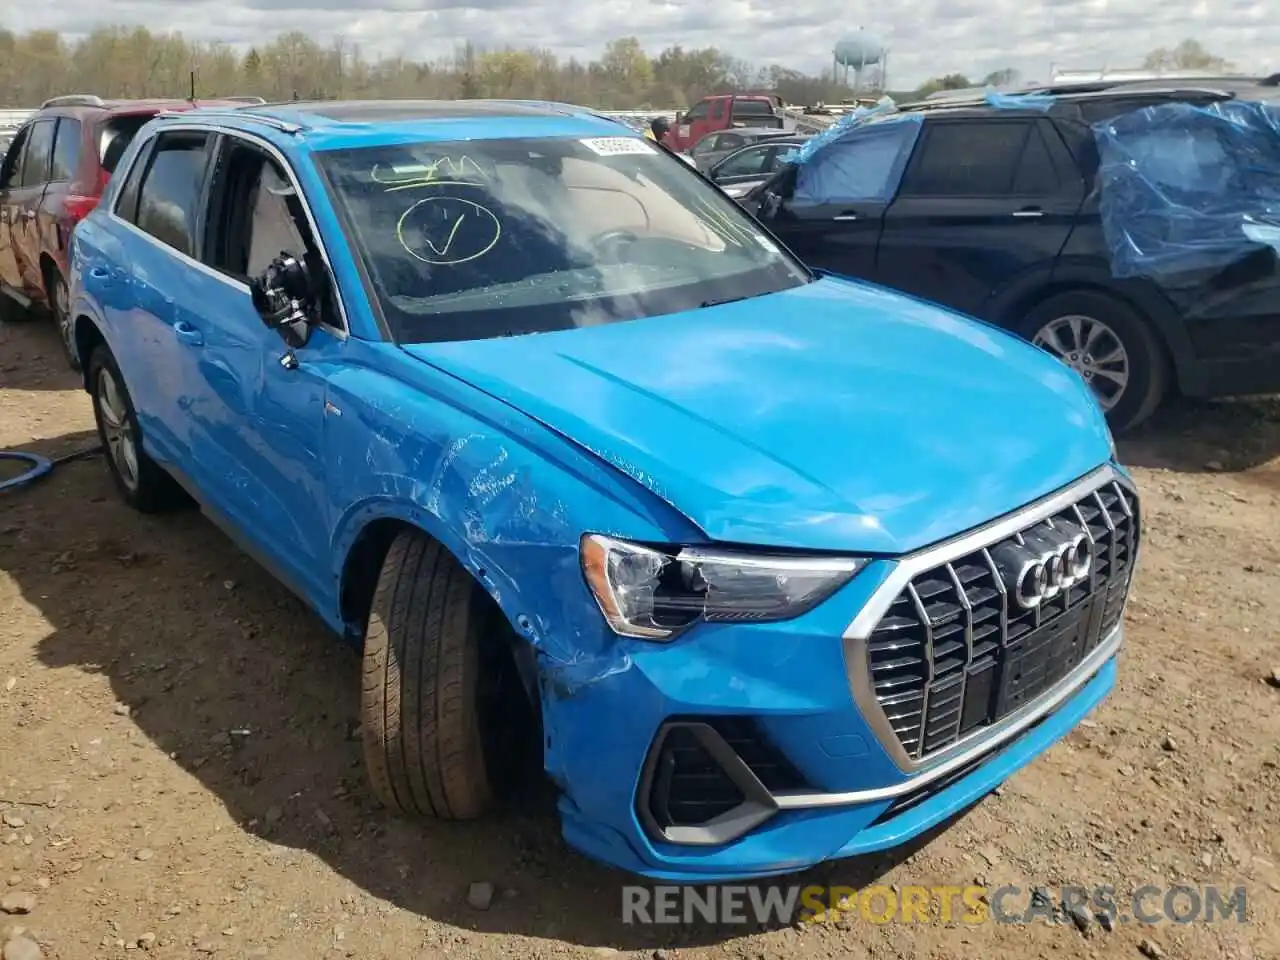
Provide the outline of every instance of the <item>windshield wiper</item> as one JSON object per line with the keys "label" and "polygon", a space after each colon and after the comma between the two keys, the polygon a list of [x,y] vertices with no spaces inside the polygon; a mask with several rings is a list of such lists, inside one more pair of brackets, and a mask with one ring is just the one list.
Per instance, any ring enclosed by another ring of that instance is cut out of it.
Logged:
{"label": "windshield wiper", "polygon": [[706,300],[699,304],[699,308],[705,308],[722,305],[749,299],[749,296],[731,296],[722,298]]}

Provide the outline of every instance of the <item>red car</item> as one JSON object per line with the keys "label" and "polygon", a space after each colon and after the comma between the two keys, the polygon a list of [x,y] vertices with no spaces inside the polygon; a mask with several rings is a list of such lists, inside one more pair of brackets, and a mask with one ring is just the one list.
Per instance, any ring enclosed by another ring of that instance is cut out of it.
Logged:
{"label": "red car", "polygon": [[704,97],[683,114],[677,116],[675,124],[664,139],[664,143],[677,152],[688,151],[708,133],[738,127],[771,128],[782,132],[786,124],[781,99],[774,94],[727,94]]}
{"label": "red car", "polygon": [[250,97],[210,101],[150,100],[105,100],[93,95],[71,95],[50,99],[18,130],[0,166],[0,308],[8,307],[5,314],[16,317],[38,312],[52,316],[58,326],[70,364],[78,369],[68,313],[67,251],[72,229],[97,203],[115,167],[136,132],[159,112],[186,110],[198,106],[242,107]]}

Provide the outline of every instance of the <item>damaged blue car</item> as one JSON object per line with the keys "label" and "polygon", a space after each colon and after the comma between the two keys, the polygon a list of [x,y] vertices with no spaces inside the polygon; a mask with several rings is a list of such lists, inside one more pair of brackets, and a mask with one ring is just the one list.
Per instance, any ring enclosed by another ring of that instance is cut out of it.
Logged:
{"label": "damaged blue car", "polygon": [[477,818],[501,801],[531,754],[556,787],[565,839],[585,854],[644,876],[694,882],[766,876],[893,846],[959,813],[1065,734],[1112,689],[1139,533],[1139,504],[1098,405],[1082,378],[1052,357],[1000,330],[897,292],[809,271],[743,210],[677,159],[613,122],[559,103],[300,102],[158,117],[137,135],[100,205],[76,230],[72,255],[76,344],[113,479],[125,501],[146,512],[189,498],[363,653],[363,744],[373,791],[393,811],[446,819]]}

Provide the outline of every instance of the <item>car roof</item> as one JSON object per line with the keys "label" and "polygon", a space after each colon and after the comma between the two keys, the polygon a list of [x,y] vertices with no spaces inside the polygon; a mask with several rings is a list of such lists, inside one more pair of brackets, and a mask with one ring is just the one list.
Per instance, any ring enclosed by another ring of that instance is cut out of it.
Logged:
{"label": "car roof", "polygon": [[104,99],[91,95],[66,95],[46,101],[33,115],[49,115],[74,117],[95,116],[121,116],[193,109],[205,107],[238,107],[241,102],[220,98],[195,101],[177,98],[120,98]]}
{"label": "car roof", "polygon": [[743,145],[739,147],[735,148],[733,152],[737,152],[766,145],[770,143],[780,143],[784,145],[788,143],[802,144],[809,138],[804,136],[792,134],[785,134],[775,137],[763,138],[763,141]]}
{"label": "car roof", "polygon": [[[1181,99],[1204,98],[1274,101],[1280,99],[1280,86],[1266,80],[1241,77],[1205,80],[1133,81],[1108,85],[1100,89],[1096,84],[1084,83],[1072,88],[1057,88],[1057,92],[1047,93],[1040,89],[1003,93],[1005,103],[997,106],[987,102],[984,96],[963,97],[952,100],[923,101],[900,105],[899,110],[920,113],[927,118],[989,118],[993,116],[1027,117],[1060,114],[1079,104],[1118,101],[1139,97],[1177,102]],[[1019,95],[1029,98],[1026,106],[1015,105]]]}
{"label": "car roof", "polygon": [[174,120],[231,122],[246,129],[268,127],[278,134],[293,136],[316,150],[429,140],[450,140],[572,136],[641,138],[640,132],[617,120],[584,107],[549,101],[515,100],[405,100],[298,101],[234,106],[228,108],[200,109],[175,115]]}
{"label": "car roof", "polygon": [[1055,83],[1033,85],[1014,92],[1027,93],[1061,94],[1140,90],[1165,89],[1181,87],[1208,87],[1230,89],[1241,89],[1259,86],[1275,86],[1278,75],[1269,77],[1228,74],[1186,74],[1162,77],[1078,80],[1068,80]]}

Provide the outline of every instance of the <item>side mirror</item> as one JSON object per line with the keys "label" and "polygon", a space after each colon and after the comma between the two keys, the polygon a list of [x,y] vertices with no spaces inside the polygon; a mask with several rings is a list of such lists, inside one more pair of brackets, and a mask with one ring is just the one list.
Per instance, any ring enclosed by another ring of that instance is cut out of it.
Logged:
{"label": "side mirror", "polygon": [[277,331],[291,348],[304,346],[309,337],[311,323],[315,316],[316,300],[314,288],[309,271],[303,260],[283,250],[250,285],[252,301],[264,324],[269,328]]}
{"label": "side mirror", "polygon": [[747,195],[751,202],[758,202],[757,216],[762,219],[776,219],[784,208],[785,201],[779,194],[766,189],[766,185],[761,185]]}

